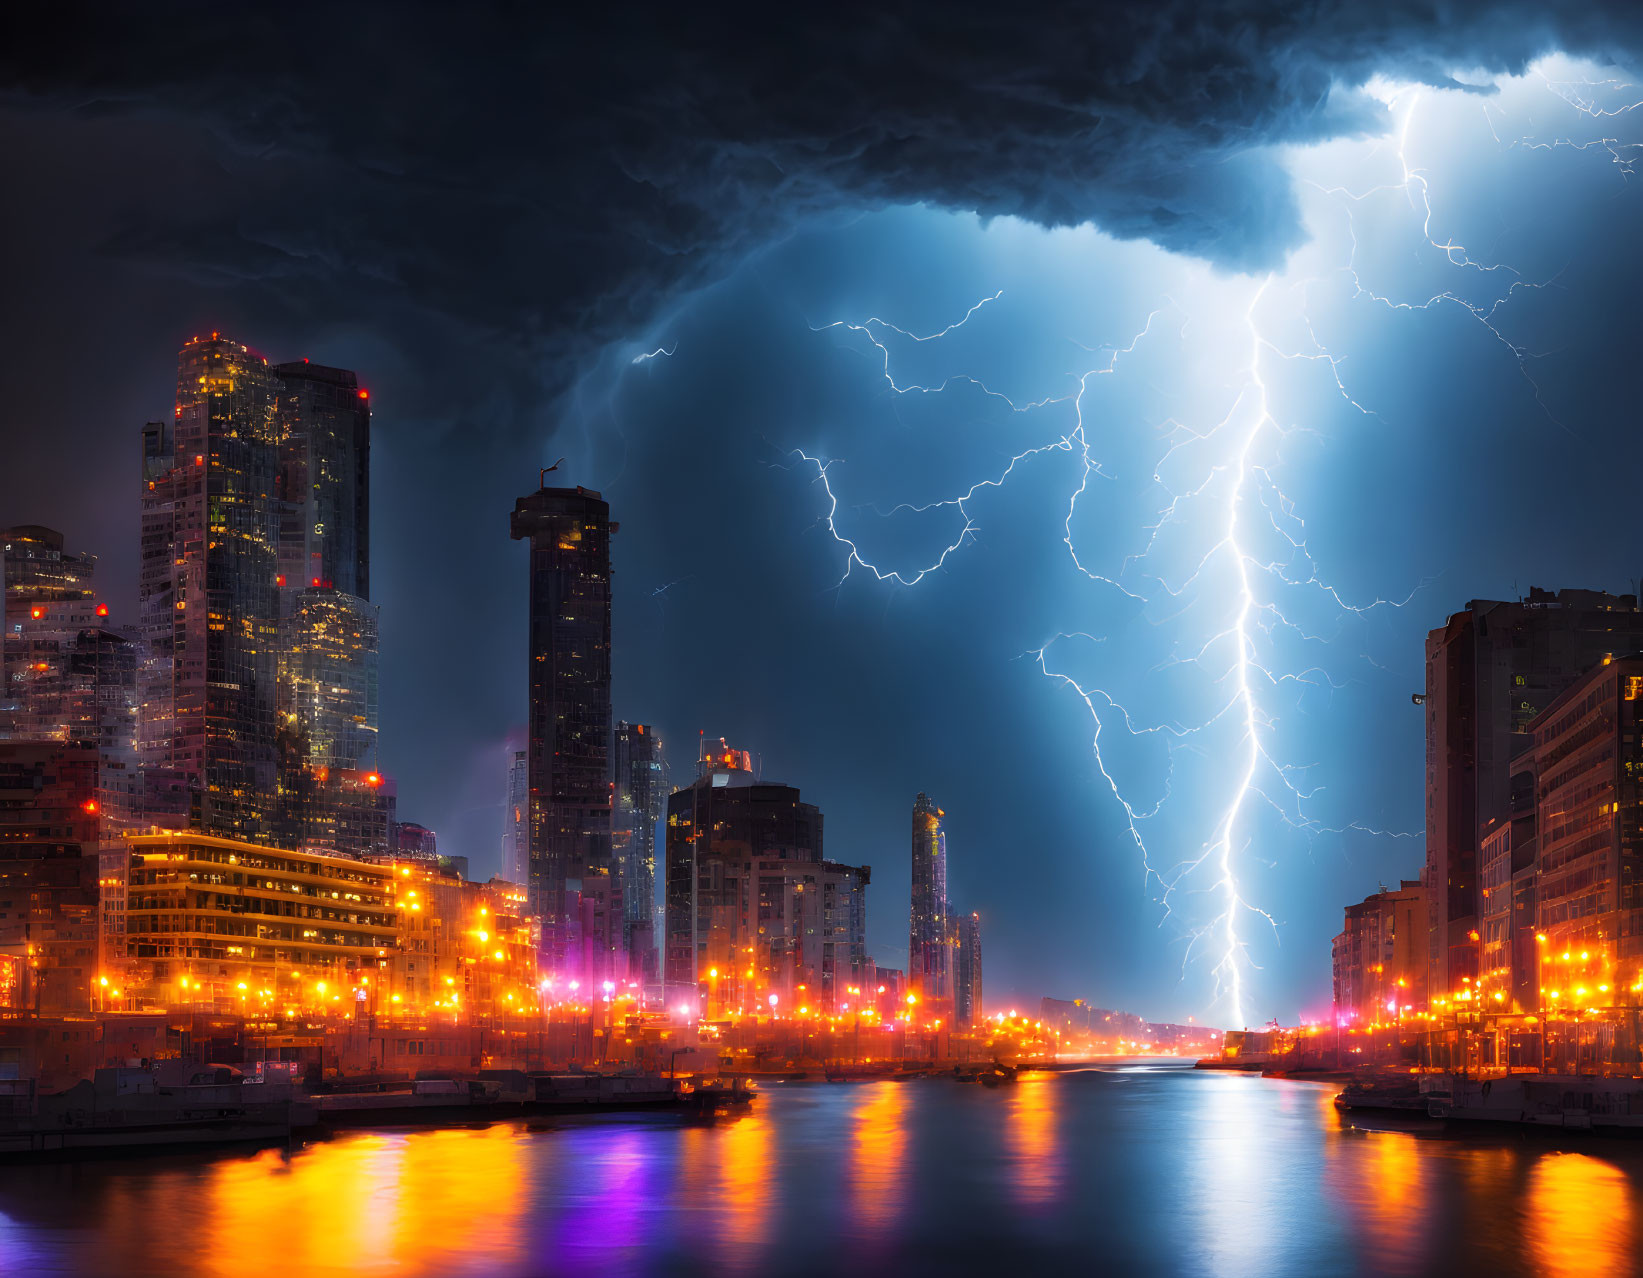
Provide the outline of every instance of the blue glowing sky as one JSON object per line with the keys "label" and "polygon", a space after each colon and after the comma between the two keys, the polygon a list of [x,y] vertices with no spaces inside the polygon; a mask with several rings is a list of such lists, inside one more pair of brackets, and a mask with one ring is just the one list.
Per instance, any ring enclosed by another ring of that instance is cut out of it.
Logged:
{"label": "blue glowing sky", "polygon": [[[0,119],[26,199],[0,213],[14,303],[4,310],[7,466],[0,470],[0,522],[46,522],[100,555],[117,617],[135,606],[135,442],[141,421],[167,411],[176,347],[194,331],[220,327],[279,360],[303,356],[359,369],[375,404],[373,584],[383,611],[383,767],[399,779],[402,810],[484,871],[496,863],[507,745],[523,725],[525,564],[505,517],[544,463],[607,496],[622,529],[616,540],[616,714],[657,724],[687,775],[698,729],[746,748],[825,810],[829,855],[874,866],[869,941],[882,964],[904,962],[909,805],[922,789],[947,808],[953,901],[983,914],[989,1003],[1080,996],[1162,1017],[1256,1022],[1324,1011],[1340,907],[1422,865],[1421,639],[1468,600],[1561,585],[1632,589],[1640,528],[1622,479],[1639,464],[1634,350],[1643,277],[1631,89],[1612,67],[1558,58],[1446,89],[1379,79],[1250,126],[1247,144],[1181,148],[1177,132],[1091,179],[1090,211],[1058,209],[1092,151],[1031,151],[1037,177],[1011,217],[1015,156],[915,181],[873,168],[820,195],[814,171],[775,185],[783,215],[651,222],[618,208],[638,268],[623,276],[585,225],[560,234],[532,219],[551,199],[492,164],[458,168],[405,194],[406,147],[452,147],[437,125],[382,135],[216,107],[233,128],[176,111],[4,104]],[[644,190],[673,190],[700,153],[649,151],[625,173]],[[729,203],[756,184],[739,169],[702,184]],[[328,182],[344,162],[369,170],[359,190]]]}

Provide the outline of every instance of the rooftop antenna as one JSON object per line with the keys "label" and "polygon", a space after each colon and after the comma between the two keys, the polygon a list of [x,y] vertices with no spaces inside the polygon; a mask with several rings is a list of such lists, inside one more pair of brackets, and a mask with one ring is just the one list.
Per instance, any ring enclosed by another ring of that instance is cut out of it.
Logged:
{"label": "rooftop antenna", "polygon": [[539,487],[546,488],[546,475],[555,471],[563,464],[565,458],[561,457],[552,465],[541,470],[539,478]]}

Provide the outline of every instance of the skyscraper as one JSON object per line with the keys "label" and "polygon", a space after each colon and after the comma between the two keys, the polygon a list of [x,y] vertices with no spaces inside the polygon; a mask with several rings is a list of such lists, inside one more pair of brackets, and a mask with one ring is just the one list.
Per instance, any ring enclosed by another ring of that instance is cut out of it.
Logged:
{"label": "skyscraper", "polygon": [[942,827],[944,812],[922,792],[917,795],[912,811],[911,890],[908,979],[911,991],[926,1002],[942,1003],[952,998],[952,931],[949,920],[945,834]]}
{"label": "skyscraper", "polygon": [[385,838],[394,814],[383,810],[392,788],[382,783],[378,755],[378,608],[369,601],[369,466],[371,417],[368,397],[352,371],[299,361],[278,365],[278,443],[280,652],[279,694],[281,841],[290,846],[377,856],[391,851]]}
{"label": "skyscraper", "polygon": [[1459,990],[1463,980],[1479,976],[1480,919],[1479,844],[1482,829],[1509,815],[1511,758],[1531,744],[1527,724],[1573,682],[1608,655],[1626,655],[1643,647],[1643,618],[1634,596],[1583,590],[1548,591],[1536,588],[1516,603],[1476,599],[1427,636],[1425,689],[1427,854],[1425,878],[1429,893],[1428,994],[1435,999]]}
{"label": "skyscraper", "polygon": [[612,855],[623,897],[625,944],[637,974],[648,980],[656,976],[654,924],[655,908],[655,836],[657,824],[664,813],[668,789],[666,767],[659,738],[651,726],[618,722],[613,730],[613,770]]}
{"label": "skyscraper", "polygon": [[147,646],[140,673],[139,753],[145,768],[180,775],[195,792],[194,822],[207,831],[252,838],[267,837],[273,826],[277,763],[275,732],[278,626],[277,379],[261,354],[215,334],[189,341],[180,352],[174,419],[150,424],[143,431],[140,600],[142,636]]}
{"label": "skyscraper", "polygon": [[511,536],[530,544],[528,777],[529,781],[529,904],[542,921],[545,970],[591,980],[626,975],[625,964],[617,961],[622,929],[620,886],[611,873],[611,681],[610,538],[616,527],[600,494],[583,488],[543,488],[517,501],[511,520]]}
{"label": "skyscraper", "polygon": [[979,914],[974,912],[958,919],[958,943],[956,959],[955,998],[955,1021],[960,1027],[978,1024],[984,1017],[983,1002],[981,934]]}
{"label": "skyscraper", "polygon": [[504,819],[502,855],[502,878],[522,887],[528,882],[529,866],[529,802],[528,751],[509,751],[507,803]]}
{"label": "skyscraper", "polygon": [[362,599],[369,599],[369,469],[371,422],[368,392],[359,389],[355,372],[299,361],[276,365],[273,372],[279,379],[279,496],[282,503],[278,570],[288,590],[323,587]]}

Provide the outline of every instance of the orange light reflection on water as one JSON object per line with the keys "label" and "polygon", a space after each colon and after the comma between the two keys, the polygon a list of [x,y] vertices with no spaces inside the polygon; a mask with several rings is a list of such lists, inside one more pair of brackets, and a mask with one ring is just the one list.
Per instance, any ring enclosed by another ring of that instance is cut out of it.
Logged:
{"label": "orange light reflection on water", "polygon": [[287,1162],[276,1151],[216,1165],[204,1189],[208,1243],[197,1254],[205,1272],[237,1276],[245,1270],[248,1247],[269,1246],[267,1258],[294,1272],[372,1271],[447,1272],[454,1257],[468,1264],[489,1256],[500,1269],[518,1261],[521,1170],[517,1145],[522,1136],[511,1127],[500,1126],[482,1131],[434,1131],[403,1136],[369,1135],[316,1145]]}
{"label": "orange light reflection on water", "polygon": [[1060,1082],[1054,1075],[1028,1074],[1012,1087],[1005,1129],[1006,1148],[1011,1165],[1010,1181],[1022,1205],[1036,1207],[1052,1204],[1059,1195],[1063,1182],[1063,1170],[1057,1129]]}
{"label": "orange light reflection on water", "polygon": [[722,1219],[716,1223],[726,1240],[744,1248],[756,1248],[763,1244],[771,1227],[769,1204],[773,1178],[771,1164],[771,1121],[757,1111],[704,1134],[713,1136],[719,1161]]}
{"label": "orange light reflection on water", "polygon": [[851,1162],[851,1213],[853,1221],[863,1223],[874,1237],[889,1234],[897,1222],[907,1191],[901,1179],[907,1141],[905,1122],[910,1084],[882,1081],[860,1085],[858,1090],[862,1097],[853,1114]]}
{"label": "orange light reflection on water", "polygon": [[1627,1272],[1631,1267],[1634,1233],[1631,1188],[1626,1176],[1612,1164],[1582,1154],[1558,1153],[1541,1156],[1530,1173],[1525,1231],[1529,1250],[1541,1274],[1579,1276]]}

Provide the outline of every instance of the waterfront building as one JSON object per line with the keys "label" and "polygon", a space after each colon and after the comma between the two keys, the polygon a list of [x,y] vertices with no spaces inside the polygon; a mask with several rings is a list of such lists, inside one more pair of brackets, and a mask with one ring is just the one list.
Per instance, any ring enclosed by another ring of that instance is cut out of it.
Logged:
{"label": "waterfront building", "polygon": [[1517,602],[1474,600],[1427,637],[1424,703],[1426,735],[1426,881],[1431,891],[1428,954],[1429,981],[1434,999],[1456,993],[1478,974],[1478,944],[1473,936],[1480,928],[1479,833],[1507,810],[1510,761],[1523,744],[1530,721],[1571,683],[1607,655],[1621,655],[1643,648],[1643,618],[1634,596],[1583,590],[1548,591],[1536,588]]}
{"label": "waterfront building", "polygon": [[664,960],[664,978],[669,1006],[701,999],[708,1012],[809,1006],[826,1011],[845,1001],[844,990],[866,985],[869,970],[865,950],[865,893],[871,870],[823,859],[823,814],[792,786],[759,781],[745,752],[723,748],[703,758],[698,779],[670,796],[667,807]]}
{"label": "waterfront building", "polygon": [[908,973],[911,989],[926,1005],[944,1006],[952,1000],[953,931],[950,924],[947,891],[947,859],[942,810],[922,792],[917,795],[912,811],[911,890]]}
{"label": "waterfront building", "polygon": [[1535,888],[1541,955],[1539,987],[1546,1010],[1610,1006],[1622,1001],[1617,991],[1643,983],[1643,823],[1639,819],[1643,758],[1643,656],[1603,661],[1566,689],[1532,721],[1536,820]]}
{"label": "waterfront building", "polygon": [[192,787],[194,827],[238,837],[266,837],[273,831],[277,790],[276,691],[278,632],[277,381],[264,356],[216,334],[186,343],[180,354],[174,418],[145,426],[142,445],[140,621],[145,648],[140,675],[139,753],[144,767],[178,775]]}
{"label": "waterfront building", "polygon": [[1537,859],[1537,816],[1535,803],[1533,749],[1512,762],[1507,811],[1484,826],[1480,841],[1480,904],[1478,997],[1488,1010],[1535,1012],[1539,1009],[1534,876]]}
{"label": "waterfront building", "polygon": [[613,773],[612,856],[623,899],[625,950],[630,959],[630,978],[649,982],[658,979],[655,938],[655,842],[657,826],[664,813],[668,789],[667,771],[661,743],[653,727],[621,721],[614,726],[612,748]]}
{"label": "waterfront building", "polygon": [[361,977],[376,973],[399,945],[399,921],[392,867],[340,856],[293,852],[192,831],[130,835],[131,865],[126,916],[127,950],[143,969],[136,996],[166,1006],[188,1005],[247,1010],[325,1005],[349,996]]}
{"label": "waterfront building", "polygon": [[981,931],[978,913],[973,912],[958,919],[958,939],[955,987],[954,1020],[958,1026],[971,1026],[983,1020]]}
{"label": "waterfront building", "polygon": [[47,741],[0,742],[0,1008],[50,1015],[90,1012],[99,956],[99,844],[102,827],[98,795],[99,757],[96,746]]}
{"label": "waterfront building", "polygon": [[1336,1024],[1347,1027],[1390,1022],[1423,1009],[1427,998],[1427,899],[1421,881],[1403,880],[1397,889],[1384,889],[1345,909],[1343,930],[1332,942],[1333,989]]}
{"label": "waterfront building", "polygon": [[529,803],[528,752],[520,750],[509,752],[509,768],[502,848],[502,878],[522,886],[528,883],[529,851],[528,807]]}
{"label": "waterfront building", "polygon": [[397,952],[370,999],[379,1012],[396,1003],[405,1010],[465,1012],[470,1020],[534,1008],[543,992],[537,978],[536,942],[524,887],[499,880],[476,884],[460,878],[448,867],[420,859],[388,862],[399,910],[400,933]]}
{"label": "waterfront building", "polygon": [[509,526],[513,539],[529,541],[528,887],[531,911],[542,920],[543,966],[554,977],[592,981],[626,977],[626,963],[620,959],[623,911],[620,887],[611,867],[611,679],[610,538],[616,527],[600,494],[583,488],[543,488],[517,501]]}

